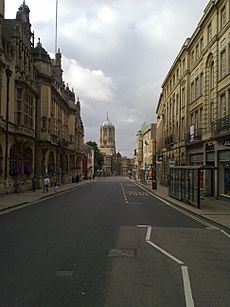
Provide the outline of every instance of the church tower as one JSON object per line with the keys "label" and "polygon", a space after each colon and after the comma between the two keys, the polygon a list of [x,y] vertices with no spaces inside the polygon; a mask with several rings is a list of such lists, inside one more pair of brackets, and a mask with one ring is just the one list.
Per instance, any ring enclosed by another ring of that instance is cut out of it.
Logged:
{"label": "church tower", "polygon": [[111,122],[110,121],[107,112],[107,118],[100,128],[100,147],[101,153],[106,155],[107,156],[112,156],[116,154],[115,141],[115,128]]}

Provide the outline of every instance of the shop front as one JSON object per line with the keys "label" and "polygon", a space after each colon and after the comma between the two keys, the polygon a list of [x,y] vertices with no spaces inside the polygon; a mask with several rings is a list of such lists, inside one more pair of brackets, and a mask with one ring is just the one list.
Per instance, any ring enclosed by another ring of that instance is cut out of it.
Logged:
{"label": "shop front", "polygon": [[219,151],[218,155],[219,169],[219,195],[229,199],[230,201],[230,149],[228,150]]}

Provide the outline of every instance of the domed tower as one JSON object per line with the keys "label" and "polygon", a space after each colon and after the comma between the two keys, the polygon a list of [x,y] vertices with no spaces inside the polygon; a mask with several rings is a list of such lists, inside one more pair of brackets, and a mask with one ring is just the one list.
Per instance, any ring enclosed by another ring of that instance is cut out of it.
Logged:
{"label": "domed tower", "polygon": [[107,112],[107,118],[100,128],[100,149],[103,154],[108,155],[115,155],[116,151],[115,144],[115,128],[111,122],[110,121]]}

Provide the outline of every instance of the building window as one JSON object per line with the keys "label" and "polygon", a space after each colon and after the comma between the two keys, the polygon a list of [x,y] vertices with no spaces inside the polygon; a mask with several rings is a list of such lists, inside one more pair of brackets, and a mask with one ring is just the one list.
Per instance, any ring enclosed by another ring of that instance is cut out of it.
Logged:
{"label": "building window", "polygon": [[204,47],[204,42],[203,37],[201,37],[200,42],[200,53],[201,55]]}
{"label": "building window", "polygon": [[210,68],[210,88],[213,89],[214,87],[214,76],[215,78],[214,73],[214,62],[212,62]]}
{"label": "building window", "polygon": [[200,108],[200,126],[199,124],[200,128],[202,128],[203,124],[203,108]]}
{"label": "building window", "polygon": [[200,94],[199,83],[199,78],[196,78],[195,81],[195,98],[198,98]]}
{"label": "building window", "polygon": [[200,76],[200,94],[203,95],[203,84],[204,86],[203,77],[203,73],[201,73]]}
{"label": "building window", "polygon": [[199,45],[197,44],[195,49],[196,53],[196,60],[198,60],[200,56],[199,49]]}
{"label": "building window", "polygon": [[24,125],[27,127],[32,128],[33,126],[33,100],[32,96],[28,93],[26,93],[26,96],[24,102]]}
{"label": "building window", "polygon": [[191,64],[193,65],[195,63],[194,50],[193,50],[191,54]]}
{"label": "building window", "polygon": [[185,106],[185,88],[182,88],[181,99],[181,107],[184,108]]}
{"label": "building window", "polygon": [[195,114],[195,128],[197,129],[199,126],[199,122],[198,111],[196,111]]}
{"label": "building window", "polygon": [[211,112],[210,116],[211,122],[214,122],[215,118],[215,105],[213,101],[211,103]]}
{"label": "building window", "polygon": [[23,89],[19,88],[17,90],[17,95],[16,110],[16,124],[19,126],[21,126],[22,122],[21,123],[22,119],[22,90]]}
{"label": "building window", "polygon": [[178,114],[179,106],[179,96],[177,93],[176,98],[176,114]]}
{"label": "building window", "polygon": [[185,57],[182,62],[182,73],[184,73],[186,69]]}
{"label": "building window", "polygon": [[223,78],[226,74],[226,50],[223,50],[221,53],[220,63],[221,67],[220,66],[221,74],[221,78]]}
{"label": "building window", "polygon": [[223,28],[225,26],[226,22],[226,7],[224,6],[221,10],[221,28]]}
{"label": "building window", "polygon": [[194,114],[192,112],[190,120],[191,125],[195,124],[194,123]]}
{"label": "building window", "polygon": [[194,82],[192,82],[191,85],[191,101],[194,101],[195,99],[195,93]]}
{"label": "building window", "polygon": [[220,117],[222,118],[226,116],[226,95],[224,94],[223,93],[220,97]]}
{"label": "building window", "polygon": [[185,129],[185,122],[183,117],[181,120],[181,139],[184,139]]}
{"label": "building window", "polygon": [[211,22],[208,26],[207,31],[207,39],[208,43],[211,41],[212,37],[212,26]]}

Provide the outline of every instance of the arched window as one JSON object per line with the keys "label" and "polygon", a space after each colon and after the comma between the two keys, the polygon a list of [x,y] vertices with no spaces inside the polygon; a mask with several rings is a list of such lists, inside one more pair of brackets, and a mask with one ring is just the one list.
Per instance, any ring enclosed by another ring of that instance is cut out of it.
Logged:
{"label": "arched window", "polygon": [[215,76],[214,67],[214,61],[212,61],[210,65],[210,89],[212,90],[214,87]]}
{"label": "arched window", "polygon": [[22,175],[22,159],[21,155],[20,146],[15,144],[16,145],[12,145],[10,151],[10,175],[14,176],[18,176]]}

